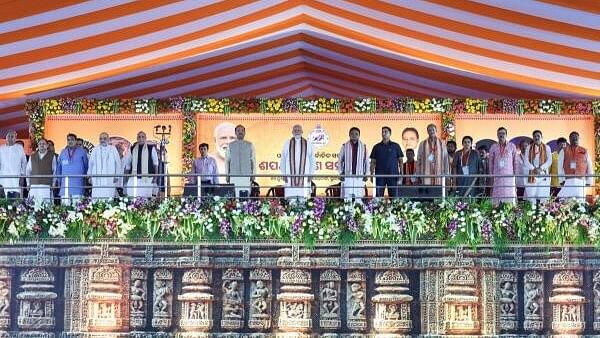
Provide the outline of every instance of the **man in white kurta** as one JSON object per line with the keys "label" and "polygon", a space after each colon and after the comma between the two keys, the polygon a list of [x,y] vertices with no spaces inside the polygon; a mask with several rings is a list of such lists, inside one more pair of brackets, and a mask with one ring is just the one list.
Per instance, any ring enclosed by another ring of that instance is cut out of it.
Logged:
{"label": "man in white kurta", "polygon": [[[119,175],[122,175],[121,164],[121,160],[118,151],[115,146],[108,144],[109,140],[109,135],[104,132],[99,135],[99,144],[93,150],[90,156],[89,166],[87,175],[91,177],[92,187],[92,200],[110,200],[115,197],[117,184],[119,180]],[[112,175],[110,176],[102,176],[104,175]]]}
{"label": "man in white kurta", "polygon": [[356,202],[361,203],[364,196],[364,185],[367,180],[367,174],[369,166],[369,155],[366,145],[360,141],[360,129],[356,127],[352,127],[349,132],[350,140],[343,145],[338,156],[338,171],[342,182],[341,186],[342,190],[341,194],[344,199],[348,201],[354,200]]}
{"label": "man in white kurta", "polygon": [[303,199],[310,197],[312,176],[315,174],[316,162],[312,144],[302,137],[303,131],[301,125],[295,125],[292,131],[293,137],[285,142],[281,156],[280,168],[285,184],[285,197]]}
{"label": "man in white kurta", "polygon": [[541,202],[547,201],[550,195],[550,184],[549,169],[552,164],[552,155],[551,148],[542,142],[542,135],[541,131],[537,130],[532,133],[533,141],[530,146],[526,148],[524,159],[524,167],[526,167],[528,171],[528,175],[525,187],[525,197],[532,203],[536,203],[537,199]]}
{"label": "man in white kurta", "polygon": [[558,165],[558,171],[561,181],[564,180],[564,185],[561,189],[558,195],[559,198],[575,198],[582,202],[585,202],[585,187],[593,185],[593,166],[589,152],[584,148],[579,145],[579,134],[576,132],[572,132],[569,137],[569,145],[559,154]]}
{"label": "man in white kurta", "polygon": [[248,196],[250,196],[251,188],[251,182],[254,178],[256,165],[255,149],[253,143],[244,140],[245,134],[245,126],[239,125],[235,127],[236,140],[228,145],[226,153],[225,168],[227,176],[227,182],[235,185],[236,197],[240,197],[240,191],[246,191]]}
{"label": "man in white kurta", "polygon": [[132,175],[128,180],[127,185],[127,195],[134,197],[152,197],[157,180],[157,176],[150,176],[158,173],[158,157],[156,145],[148,143],[144,132],[140,131],[137,135],[137,141],[133,146],[131,152],[131,157],[125,158],[126,162],[125,167],[127,171],[131,171]]}
{"label": "man in white kurta", "polygon": [[5,175],[10,177],[0,177],[0,184],[4,189],[7,198],[12,198],[21,197],[20,178],[25,175],[27,163],[26,155],[22,146],[16,143],[16,139],[17,135],[15,131],[9,131],[6,135],[6,144],[1,146],[0,147],[0,176]]}
{"label": "man in white kurta", "polygon": [[48,143],[44,138],[38,141],[37,151],[32,153],[26,167],[26,175],[28,178],[28,186],[30,187],[29,196],[38,206],[44,203],[52,203],[54,197],[52,191],[53,176],[56,170],[56,157],[53,151],[52,152],[48,151]]}

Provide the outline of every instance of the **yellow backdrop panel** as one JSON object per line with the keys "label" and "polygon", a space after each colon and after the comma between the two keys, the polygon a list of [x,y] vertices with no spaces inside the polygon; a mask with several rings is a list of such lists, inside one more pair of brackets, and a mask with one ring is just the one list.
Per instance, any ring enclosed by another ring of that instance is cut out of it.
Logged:
{"label": "yellow backdrop panel", "polygon": [[[285,141],[292,137],[291,132],[293,125],[298,124],[303,126],[304,136],[309,138],[314,146],[317,159],[317,175],[337,174],[337,156],[343,143],[347,141],[349,129],[354,126],[360,128],[362,141],[365,142],[370,152],[374,144],[381,142],[381,128],[388,125],[392,130],[392,140],[400,143],[404,152],[408,147],[415,148],[418,141],[426,138],[426,126],[431,122],[439,127],[441,122],[439,115],[381,114],[315,114],[255,115],[248,116],[240,115],[225,116],[218,114],[200,114],[197,118],[197,143],[209,143],[209,153],[218,160],[220,173],[224,173],[224,156],[228,143],[235,139],[234,126],[240,123],[246,127],[246,139],[256,146],[257,174],[280,175],[279,164],[282,149]],[[264,188],[281,184],[280,178],[257,178],[258,183]],[[322,178],[314,181],[319,188],[317,193],[324,194],[323,187],[338,181],[337,178]],[[404,128],[414,128],[418,132],[406,131],[402,136]]]}
{"label": "yellow backdrop panel", "polygon": [[[180,114],[162,114],[158,116],[136,115],[59,115],[47,116],[45,124],[45,137],[54,141],[58,153],[66,146],[66,137],[67,133],[73,133],[84,140],[84,146],[89,149],[98,143],[98,137],[101,132],[107,132],[111,137],[111,144],[123,143],[128,151],[130,145],[136,141],[137,134],[140,130],[145,132],[149,141],[160,141],[160,136],[154,134],[155,126],[160,125],[168,125],[172,127],[168,146],[167,144],[169,173],[175,174],[181,173],[182,165],[182,136],[183,120]],[[181,180],[172,179],[170,183],[174,186],[181,185]],[[172,192],[177,193],[178,189]]]}

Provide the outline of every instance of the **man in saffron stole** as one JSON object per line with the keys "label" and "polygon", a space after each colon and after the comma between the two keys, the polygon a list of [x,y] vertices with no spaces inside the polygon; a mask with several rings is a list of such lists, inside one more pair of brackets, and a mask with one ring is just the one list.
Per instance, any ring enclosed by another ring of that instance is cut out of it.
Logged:
{"label": "man in saffron stole", "polygon": [[417,167],[417,175],[421,175],[421,181],[423,185],[442,185],[442,175],[449,175],[449,167],[448,154],[446,146],[436,135],[437,127],[433,124],[428,124],[427,129],[429,137],[420,143],[417,155],[418,162]]}
{"label": "man in saffron stole", "polygon": [[525,192],[525,196],[530,202],[535,203],[537,199],[543,202],[547,201],[550,195],[550,180],[548,174],[549,169],[552,163],[552,156],[550,147],[542,142],[542,132],[539,130],[535,130],[532,135],[533,141],[529,147],[527,147],[524,158],[524,166],[528,169],[528,174]]}
{"label": "man in saffron stole", "polygon": [[295,125],[292,131],[293,137],[285,142],[281,155],[280,168],[285,184],[285,198],[308,198],[310,195],[311,183],[311,178],[314,174],[316,166],[316,162],[312,145],[306,139],[302,137],[303,130],[301,125]]}
{"label": "man in saffron stole", "polygon": [[340,181],[342,181],[342,189],[341,196],[347,200],[355,199],[355,201],[361,203],[364,196],[364,184],[367,180],[367,170],[369,167],[369,155],[365,144],[360,141],[360,129],[356,127],[352,127],[349,132],[350,140],[342,145],[338,158],[338,171],[340,175]]}
{"label": "man in saffron stole", "polygon": [[573,130],[569,136],[569,144],[559,155],[559,164],[558,166],[560,179],[565,179],[565,183],[558,195],[559,198],[575,198],[581,201],[585,201],[585,186],[593,184],[593,170],[591,158],[588,151],[579,145],[579,134]]}
{"label": "man in saffron stole", "polygon": [[518,166],[517,159],[518,151],[515,145],[507,141],[507,129],[501,126],[497,131],[498,143],[492,145],[490,149],[489,158],[489,169],[493,179],[492,192],[492,201],[495,206],[502,202],[516,204],[516,189],[515,174],[517,174]]}

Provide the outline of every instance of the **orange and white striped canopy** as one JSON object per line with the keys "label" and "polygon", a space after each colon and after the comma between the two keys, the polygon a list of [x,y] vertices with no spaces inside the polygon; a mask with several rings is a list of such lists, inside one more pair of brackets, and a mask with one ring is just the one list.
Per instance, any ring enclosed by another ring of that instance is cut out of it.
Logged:
{"label": "orange and white striped canopy", "polygon": [[13,0],[0,2],[0,130],[11,128],[27,133],[27,119],[23,112],[23,104],[28,99],[65,96],[74,97],[143,97],[198,96],[223,97],[288,96],[352,96],[523,97],[558,97],[581,98],[600,97],[600,2],[595,0],[284,0],[191,0],[183,1],[161,0],[83,0],[27,1]]}

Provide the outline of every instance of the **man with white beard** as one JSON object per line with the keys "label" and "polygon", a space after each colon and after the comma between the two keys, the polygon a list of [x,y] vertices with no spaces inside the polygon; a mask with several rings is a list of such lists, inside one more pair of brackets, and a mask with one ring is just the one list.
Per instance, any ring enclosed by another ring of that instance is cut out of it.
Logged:
{"label": "man with white beard", "polygon": [[[26,174],[29,177],[28,182],[29,188],[30,186],[29,197],[38,205],[45,203],[52,203],[53,199],[52,186],[53,178],[56,168],[56,157],[53,151],[52,152],[48,150],[48,143],[46,139],[39,139],[37,150],[31,155],[27,165]],[[37,176],[47,176],[45,177],[35,177]]]}
{"label": "man with white beard", "polygon": [[[110,200],[114,198],[116,194],[116,185],[122,172],[121,159],[115,146],[108,144],[109,136],[105,131],[99,135],[99,145],[94,148],[90,156],[89,165],[87,174],[91,177],[92,185],[92,199],[97,200]],[[115,175],[113,176],[98,176],[100,175]]]}
{"label": "man with white beard", "polygon": [[20,144],[16,144],[17,131],[11,130],[6,135],[6,144],[0,147],[0,176],[5,175],[11,177],[6,177],[0,178],[0,184],[3,188],[7,198],[17,198],[21,197],[20,178],[25,175],[27,163],[26,155],[23,148]]}
{"label": "man with white beard", "polygon": [[316,164],[315,155],[311,143],[302,137],[303,130],[301,125],[295,125],[292,132],[293,136],[291,139],[287,140],[282,150],[280,166],[281,172],[285,185],[285,197],[303,199],[310,197],[311,183],[311,177],[315,174]]}

